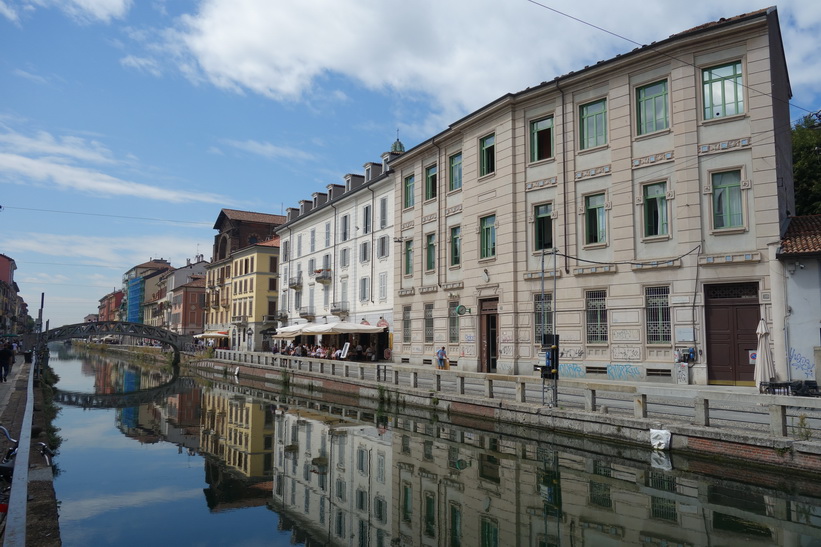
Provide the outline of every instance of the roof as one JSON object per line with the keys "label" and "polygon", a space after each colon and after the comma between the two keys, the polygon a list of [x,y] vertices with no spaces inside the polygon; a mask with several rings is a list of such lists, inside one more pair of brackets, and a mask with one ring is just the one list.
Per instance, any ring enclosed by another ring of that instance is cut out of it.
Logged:
{"label": "roof", "polygon": [[221,221],[224,217],[230,220],[236,220],[240,221],[279,225],[284,223],[288,218],[283,215],[276,215],[264,213],[245,211],[223,208],[220,213],[213,229],[218,229]]}
{"label": "roof", "polygon": [[151,269],[158,269],[165,270],[173,267],[166,261],[161,259],[159,260],[151,260],[142,264],[136,266],[131,269],[138,269],[136,268]]}
{"label": "roof", "polygon": [[809,216],[791,217],[786,231],[781,241],[781,246],[778,254],[778,258],[785,257],[821,254],[821,215],[813,215]]}
{"label": "roof", "polygon": [[201,276],[194,276],[192,280],[184,284],[177,287],[172,291],[176,292],[178,290],[185,288],[205,288],[206,284],[205,278]]}
{"label": "roof", "polygon": [[275,236],[270,239],[262,242],[257,243],[256,245],[261,246],[275,247],[279,247],[280,245],[280,238],[279,236]]}

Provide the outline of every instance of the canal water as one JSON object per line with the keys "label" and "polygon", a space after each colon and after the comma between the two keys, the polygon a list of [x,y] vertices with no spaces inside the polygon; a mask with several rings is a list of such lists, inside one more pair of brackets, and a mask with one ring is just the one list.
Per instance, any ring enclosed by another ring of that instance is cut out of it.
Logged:
{"label": "canal water", "polygon": [[60,531],[64,546],[196,545],[483,546],[748,545],[821,546],[821,482],[713,462],[553,435],[546,431],[511,427],[425,409],[402,408],[330,394],[285,392],[276,384],[224,375],[186,372],[176,379],[158,369],[110,356],[82,354],[61,346],[52,350],[51,363],[59,377],[60,414],[55,422],[64,440],[56,460],[55,488],[60,506]]}

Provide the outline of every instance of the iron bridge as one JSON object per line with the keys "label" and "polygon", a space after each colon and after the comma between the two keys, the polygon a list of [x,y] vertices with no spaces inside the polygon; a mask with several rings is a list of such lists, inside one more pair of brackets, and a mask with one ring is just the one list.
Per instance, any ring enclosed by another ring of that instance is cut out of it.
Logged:
{"label": "iron bridge", "polygon": [[180,361],[180,351],[187,345],[193,344],[193,335],[181,335],[162,328],[138,323],[115,321],[103,321],[101,322],[91,322],[67,325],[45,331],[42,335],[41,341],[46,343],[54,341],[112,335],[117,336],[129,336],[154,340],[170,346],[174,352],[173,364],[177,365]]}
{"label": "iron bridge", "polygon": [[189,391],[197,384],[192,377],[181,377],[175,376],[173,380],[165,384],[153,388],[124,393],[100,394],[73,392],[55,389],[53,401],[66,405],[84,408],[128,408],[163,401],[171,396]]}

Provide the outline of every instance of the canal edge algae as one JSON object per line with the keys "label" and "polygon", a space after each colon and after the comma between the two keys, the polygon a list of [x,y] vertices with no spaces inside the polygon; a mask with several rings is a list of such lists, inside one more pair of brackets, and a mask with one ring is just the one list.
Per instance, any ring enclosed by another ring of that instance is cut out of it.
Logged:
{"label": "canal edge algae", "polygon": [[740,462],[765,469],[787,470],[817,477],[821,472],[821,442],[774,436],[765,432],[713,428],[688,422],[686,418],[664,419],[608,414],[606,408],[595,411],[546,407],[536,404],[443,392],[433,394],[430,390],[374,381],[354,375],[350,377],[332,376],[317,372],[223,359],[209,359],[198,366],[195,362],[188,365],[212,373],[230,369],[232,375],[281,383],[282,373],[288,374],[290,394],[298,396],[315,397],[318,390],[379,401],[380,387],[387,389],[400,406],[431,408],[431,398],[436,396],[438,411],[478,422],[547,429],[560,433],[648,448],[650,448],[650,429],[665,429],[672,434],[669,452],[703,459]]}
{"label": "canal edge algae", "polygon": [[[44,468],[42,457],[36,449],[30,453],[27,513],[26,518],[26,545],[32,547],[49,547],[62,545],[60,536],[58,506],[53,483],[52,468]],[[31,371],[31,363],[25,363],[21,354],[12,368],[9,381],[0,386],[0,422],[7,427],[12,434],[18,438],[25,411],[27,378]],[[49,419],[45,413],[46,400],[43,390],[48,388],[42,383],[34,389],[34,408],[32,429],[39,428],[40,435],[45,436]],[[0,523],[0,542],[5,531],[5,514]],[[47,440],[33,437],[32,441]]]}

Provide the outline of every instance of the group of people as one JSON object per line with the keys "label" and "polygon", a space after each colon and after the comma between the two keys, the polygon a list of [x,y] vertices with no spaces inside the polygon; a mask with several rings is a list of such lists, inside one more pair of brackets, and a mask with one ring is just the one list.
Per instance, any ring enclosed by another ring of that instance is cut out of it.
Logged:
{"label": "group of people", "polygon": [[[297,344],[290,342],[287,346],[280,348],[276,343],[272,350],[274,354],[280,354],[300,357],[300,356],[324,359],[342,360],[343,347],[317,345]],[[372,343],[364,347],[361,343],[357,343],[349,349],[348,354],[343,358],[353,360],[364,361],[373,361],[377,360],[376,351]]]}
{"label": "group of people", "polygon": [[19,346],[16,342],[8,342],[0,348],[0,382],[6,382],[9,374],[14,363],[15,357],[21,348]]}

